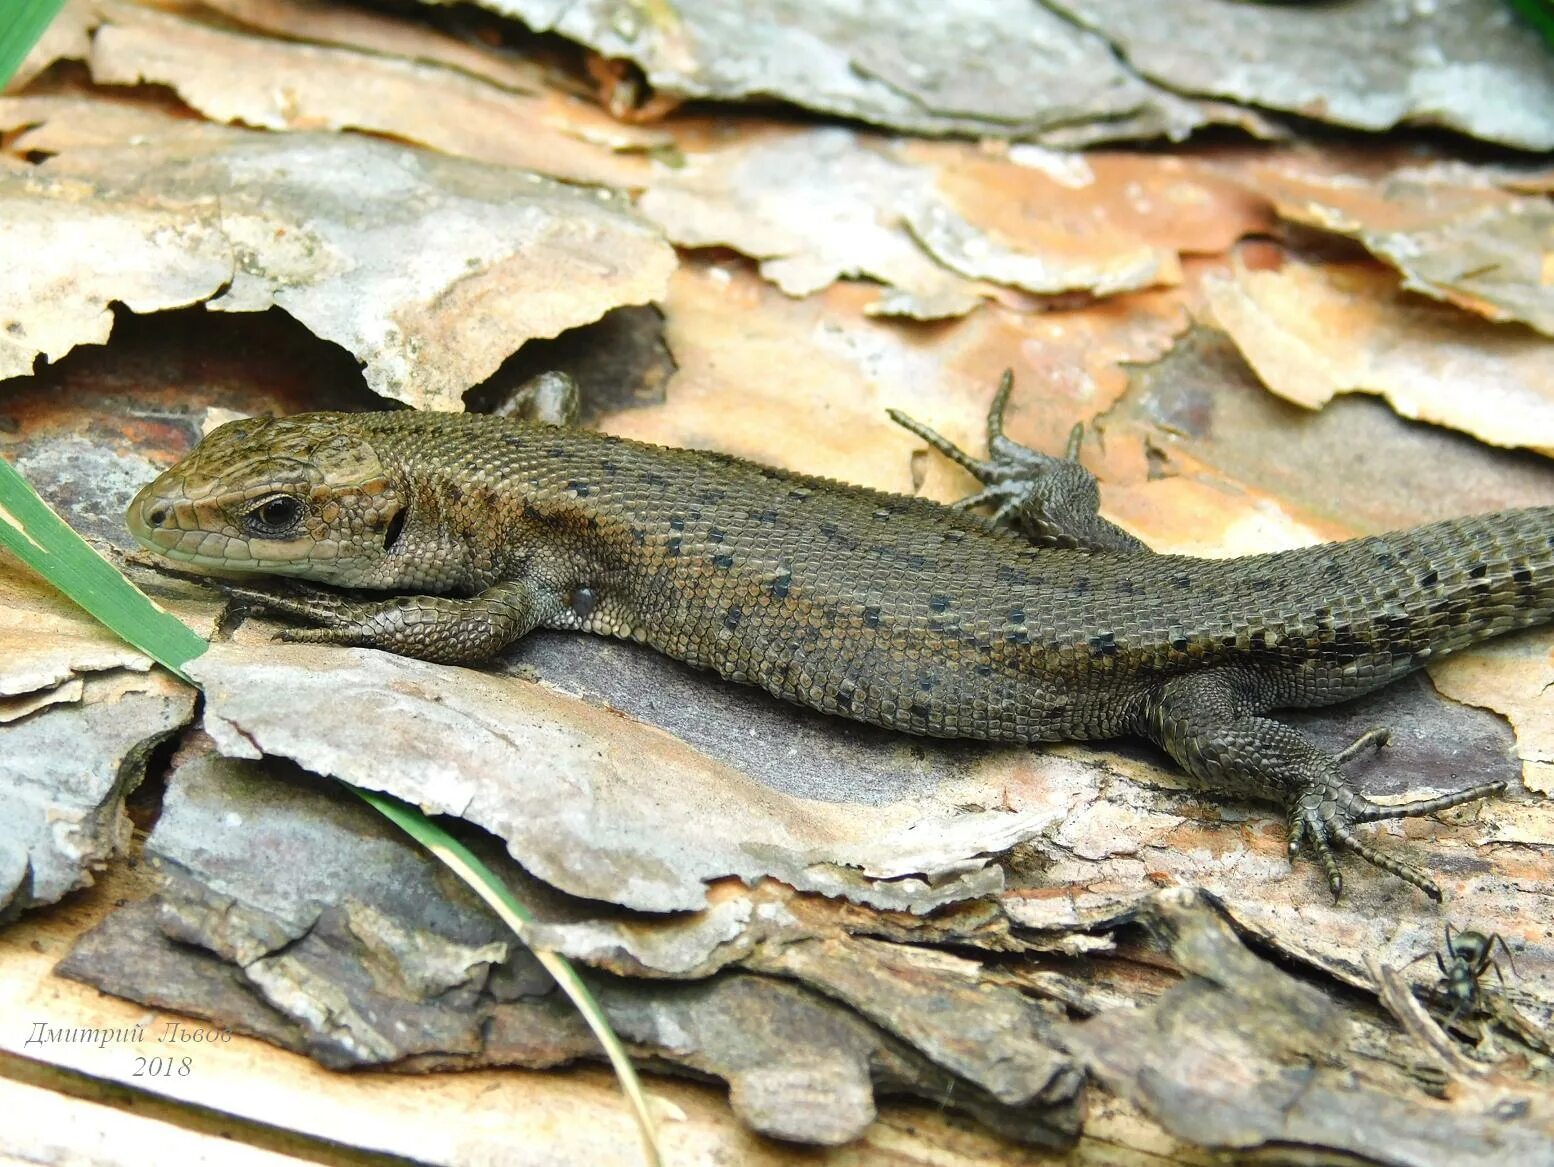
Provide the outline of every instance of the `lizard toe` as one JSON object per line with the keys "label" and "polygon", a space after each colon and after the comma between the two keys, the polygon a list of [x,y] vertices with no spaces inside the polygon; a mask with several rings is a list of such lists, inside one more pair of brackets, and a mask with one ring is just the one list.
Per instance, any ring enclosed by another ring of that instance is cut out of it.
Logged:
{"label": "lizard toe", "polygon": [[1343,766],[1363,754],[1367,748],[1373,747],[1378,754],[1390,741],[1391,731],[1388,727],[1376,726],[1366,730],[1348,746],[1333,757],[1334,764]]}

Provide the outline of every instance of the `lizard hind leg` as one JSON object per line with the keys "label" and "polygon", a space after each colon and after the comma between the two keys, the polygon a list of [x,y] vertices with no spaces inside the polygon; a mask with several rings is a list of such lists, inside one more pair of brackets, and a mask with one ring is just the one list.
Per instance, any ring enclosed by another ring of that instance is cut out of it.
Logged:
{"label": "lizard hind leg", "polygon": [[1431,813],[1503,791],[1505,783],[1487,783],[1435,797],[1386,806],[1373,802],[1348,783],[1339,766],[1384,740],[1384,731],[1372,730],[1337,755],[1321,751],[1296,729],[1258,713],[1265,704],[1258,676],[1232,669],[1213,669],[1179,676],[1163,684],[1146,702],[1142,729],[1176,759],[1203,790],[1234,797],[1249,797],[1283,804],[1289,817],[1291,856],[1308,847],[1321,868],[1336,899],[1343,887],[1335,852],[1342,847],[1439,901],[1441,890],[1426,873],[1379,850],[1353,829],[1359,824]]}
{"label": "lizard hind leg", "polygon": [[1007,437],[1003,430],[1004,413],[1013,385],[1012,371],[1005,371],[987,416],[987,459],[973,457],[929,427],[892,408],[888,416],[973,475],[982,485],[982,489],[954,504],[958,509],[992,506],[994,521],[1014,526],[1038,544],[1095,551],[1148,552],[1148,546],[1099,515],[1099,492],[1095,477],[1077,461],[1082,424],[1072,428],[1063,458],[1039,453]]}

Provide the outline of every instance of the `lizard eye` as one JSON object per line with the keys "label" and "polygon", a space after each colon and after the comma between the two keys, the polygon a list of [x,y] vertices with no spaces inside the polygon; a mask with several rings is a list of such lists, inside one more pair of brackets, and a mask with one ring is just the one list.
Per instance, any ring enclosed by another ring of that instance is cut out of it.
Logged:
{"label": "lizard eye", "polygon": [[244,523],[252,534],[261,537],[275,537],[285,534],[298,523],[302,516],[302,504],[296,499],[283,494],[266,499],[249,510],[244,516]]}

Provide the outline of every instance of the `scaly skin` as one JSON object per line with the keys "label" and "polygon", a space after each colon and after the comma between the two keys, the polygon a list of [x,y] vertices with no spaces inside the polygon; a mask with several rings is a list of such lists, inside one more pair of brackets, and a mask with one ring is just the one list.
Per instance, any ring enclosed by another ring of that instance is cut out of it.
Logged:
{"label": "scaly skin", "polygon": [[1364,746],[1385,742],[1378,730],[1334,758],[1264,711],[1337,702],[1378,688],[1434,658],[1490,637],[1554,619],[1554,506],[1442,522],[1390,535],[1225,561],[1158,555],[1097,516],[1095,481],[1073,461],[1037,455],[1001,435],[1007,380],[989,419],[990,460],[972,459],[920,425],[897,418],[978,475],[1005,525],[955,508],[764,467],[737,459],[488,416],[421,413],[315,414],[229,423],[139,494],[127,514],[131,531],[147,547],[191,568],[274,575],[401,594],[380,602],[309,589],[284,595],[233,589],[265,607],[321,625],[284,633],[291,640],[375,646],[440,662],[476,663],[539,626],[622,636],[813,708],[914,734],[1021,742],[1141,735],[1161,745],[1209,793],[1274,801],[1289,814],[1292,851],[1311,846],[1336,897],[1342,884],[1333,851],[1342,845],[1439,899],[1428,876],[1373,849],[1353,828],[1361,823],[1433,812],[1503,790],[1496,782],[1413,803],[1382,807],[1355,791],[1339,768]]}

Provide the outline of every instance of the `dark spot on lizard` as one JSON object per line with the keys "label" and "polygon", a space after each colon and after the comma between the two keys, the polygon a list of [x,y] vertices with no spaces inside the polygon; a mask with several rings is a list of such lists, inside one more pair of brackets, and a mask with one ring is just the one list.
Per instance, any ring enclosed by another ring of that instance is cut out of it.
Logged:
{"label": "dark spot on lizard", "polygon": [[835,523],[825,522],[818,527],[818,531],[827,541],[844,550],[856,550],[860,544]]}
{"label": "dark spot on lizard", "polygon": [[928,702],[920,700],[914,700],[910,706],[910,711],[913,717],[922,720],[928,720],[931,715],[931,707]]}
{"label": "dark spot on lizard", "polygon": [[1431,587],[1436,585],[1440,579],[1437,571],[1431,570],[1421,577],[1418,582],[1420,587]]}
{"label": "dark spot on lizard", "polygon": [[731,632],[736,630],[742,618],[742,611],[740,607],[736,606],[731,606],[725,614],[724,623],[724,627]]}
{"label": "dark spot on lizard", "polygon": [[585,620],[594,612],[597,604],[597,598],[593,590],[586,586],[578,586],[573,591],[568,605],[578,617]]}
{"label": "dark spot on lizard", "polygon": [[621,468],[619,464],[611,460],[603,460],[600,465],[605,474],[613,476],[619,473]]}
{"label": "dark spot on lizard", "polygon": [[727,554],[720,554],[712,557],[711,561],[714,566],[725,570],[733,567],[734,561],[734,556]]}
{"label": "dark spot on lizard", "polygon": [[669,517],[668,524],[670,529],[677,532],[685,530],[685,519],[681,516],[676,514]]}
{"label": "dark spot on lizard", "polygon": [[1477,563],[1471,568],[1468,573],[1469,578],[1476,580],[1483,579],[1487,573],[1487,565],[1481,563]]}
{"label": "dark spot on lizard", "polygon": [[784,571],[772,580],[770,587],[770,594],[776,599],[785,599],[789,594],[792,577],[790,571]]}
{"label": "dark spot on lizard", "polygon": [[1260,577],[1250,580],[1250,586],[1253,591],[1262,592],[1269,590],[1273,587],[1273,581],[1265,577]]}
{"label": "dark spot on lizard", "polygon": [[930,610],[936,613],[943,613],[949,609],[951,602],[950,597],[940,594],[931,595],[928,602]]}
{"label": "dark spot on lizard", "polygon": [[849,710],[853,709],[854,696],[857,686],[851,679],[844,679],[835,694],[835,699],[839,708]]}
{"label": "dark spot on lizard", "polygon": [[1009,612],[1008,617],[1009,622],[1015,624],[1024,624],[1027,618],[1026,611],[1022,608],[1014,608]]}
{"label": "dark spot on lizard", "polygon": [[788,497],[793,500],[802,502],[811,497],[812,492],[805,488],[793,488],[788,493]]}
{"label": "dark spot on lizard", "polygon": [[589,497],[591,490],[590,483],[579,481],[568,481],[567,490],[573,493],[580,498],[584,498]]}
{"label": "dark spot on lizard", "polygon": [[1114,656],[1118,651],[1114,632],[1106,632],[1090,638],[1089,645],[1092,656],[1099,657]]}
{"label": "dark spot on lizard", "polygon": [[716,544],[720,544],[724,542],[725,538],[725,534],[722,530],[715,528],[709,528],[706,536],[709,542]]}
{"label": "dark spot on lizard", "polygon": [[966,537],[966,532],[959,530],[952,529],[943,533],[943,537],[944,541],[952,543],[960,543],[964,541]]}
{"label": "dark spot on lizard", "polygon": [[1080,596],[1084,596],[1090,591],[1091,583],[1090,578],[1082,577],[1073,581],[1070,588],[1071,595]]}
{"label": "dark spot on lizard", "polygon": [[1030,640],[1028,633],[1023,629],[1017,629],[1006,634],[1005,639],[1006,643],[1015,644],[1028,644]]}
{"label": "dark spot on lizard", "polygon": [[1176,588],[1185,590],[1191,588],[1193,582],[1191,577],[1186,575],[1180,575],[1173,578],[1172,585]]}
{"label": "dark spot on lizard", "polygon": [[680,536],[671,536],[666,543],[666,554],[670,557],[677,557],[681,554],[682,540]]}
{"label": "dark spot on lizard", "polygon": [[881,608],[872,606],[864,608],[863,617],[865,626],[872,629],[880,627],[881,619]]}
{"label": "dark spot on lizard", "polygon": [[650,471],[644,471],[640,476],[643,483],[650,486],[661,487],[669,485],[669,481],[667,477],[656,472]]}
{"label": "dark spot on lizard", "polygon": [[1513,581],[1518,584],[1525,585],[1532,583],[1532,571],[1524,566],[1513,570]]}
{"label": "dark spot on lizard", "polygon": [[697,497],[698,501],[704,504],[711,505],[723,502],[726,498],[726,492],[720,489],[708,489],[698,493]]}
{"label": "dark spot on lizard", "polygon": [[[555,459],[565,458],[568,455],[566,450],[563,446],[555,445],[549,448],[547,452],[548,457]],[[508,444],[521,448],[523,444],[522,439],[512,438],[507,439]]]}
{"label": "dark spot on lizard", "polygon": [[455,503],[462,501],[463,495],[463,489],[456,483],[449,483],[445,489],[445,496],[448,501]]}
{"label": "dark spot on lizard", "polygon": [[758,512],[754,511],[749,512],[750,518],[764,525],[775,525],[778,521],[779,516],[775,510],[766,510]]}

